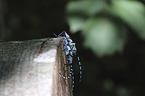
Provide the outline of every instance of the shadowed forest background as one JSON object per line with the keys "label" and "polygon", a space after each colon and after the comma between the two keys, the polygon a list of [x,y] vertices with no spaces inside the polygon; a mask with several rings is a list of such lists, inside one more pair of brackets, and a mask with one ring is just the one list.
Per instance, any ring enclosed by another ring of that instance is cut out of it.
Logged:
{"label": "shadowed forest background", "polygon": [[82,65],[83,73],[83,78],[82,82],[79,87],[75,92],[76,96],[145,96],[145,38],[145,0],[0,0],[0,41],[18,40],[17,41],[41,38],[54,37],[53,33],[58,34],[65,30],[68,33],[76,44],[81,61]]}

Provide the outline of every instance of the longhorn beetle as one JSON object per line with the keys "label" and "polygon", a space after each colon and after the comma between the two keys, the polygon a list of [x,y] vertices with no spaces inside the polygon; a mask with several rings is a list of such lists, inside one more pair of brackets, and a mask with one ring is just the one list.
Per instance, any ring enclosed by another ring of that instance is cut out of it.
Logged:
{"label": "longhorn beetle", "polygon": [[76,51],[77,53],[77,50],[75,44],[68,34],[64,31],[63,32],[58,35],[57,35],[53,33],[55,36],[62,38],[63,42],[63,43],[65,54],[67,58],[67,63],[63,66],[70,66],[70,72],[69,76],[65,76],[61,74],[60,75],[65,79],[71,78],[69,77],[72,76],[72,92],[74,89],[74,82],[75,82],[73,68],[72,62],[73,64],[73,58],[77,58],[79,66],[79,71],[80,69],[79,74],[80,75],[79,78],[80,79],[79,82],[80,84],[82,77],[82,69],[80,59],[77,55]]}

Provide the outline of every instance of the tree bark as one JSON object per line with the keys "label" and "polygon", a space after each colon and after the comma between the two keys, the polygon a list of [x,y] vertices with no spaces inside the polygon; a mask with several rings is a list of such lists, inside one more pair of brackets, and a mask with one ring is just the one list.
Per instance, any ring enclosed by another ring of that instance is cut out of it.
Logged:
{"label": "tree bark", "polygon": [[62,51],[63,49],[62,39],[58,38],[54,38],[52,39],[44,38],[46,39],[42,39],[23,41],[18,41],[0,42],[0,96],[72,96],[71,87],[71,79],[67,80],[65,80],[59,75],[62,74],[68,75],[70,73],[69,72],[68,68],[64,68],[64,63],[66,62],[65,55],[64,51]]}

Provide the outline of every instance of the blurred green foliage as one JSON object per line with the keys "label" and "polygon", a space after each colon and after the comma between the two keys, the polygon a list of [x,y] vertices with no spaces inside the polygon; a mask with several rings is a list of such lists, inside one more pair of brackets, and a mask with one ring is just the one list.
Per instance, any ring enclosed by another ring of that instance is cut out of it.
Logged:
{"label": "blurred green foliage", "polygon": [[67,19],[70,29],[71,32],[74,33],[81,31],[82,34],[85,40],[84,43],[85,46],[90,48],[95,52],[97,56],[101,57],[107,55],[111,55],[115,53],[116,52],[120,52],[123,50],[125,43],[127,39],[128,25],[141,39],[145,39],[145,6],[140,2],[136,0],[78,0],[72,1],[70,0],[67,5],[66,7]]}
{"label": "blurred green foliage", "polygon": [[108,79],[104,81],[103,88],[107,91],[112,91],[114,86],[114,82],[112,80],[108,80]]}
{"label": "blurred green foliage", "polygon": [[120,96],[130,96],[129,91],[125,88],[121,86],[117,89],[117,95]]}

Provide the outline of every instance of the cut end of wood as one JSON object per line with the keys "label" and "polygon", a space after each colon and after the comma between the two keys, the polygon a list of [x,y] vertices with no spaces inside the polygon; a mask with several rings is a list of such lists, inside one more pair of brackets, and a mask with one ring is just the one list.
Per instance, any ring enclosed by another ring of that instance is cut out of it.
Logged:
{"label": "cut end of wood", "polygon": [[46,39],[42,39],[23,41],[19,41],[0,42],[0,72],[1,70],[0,77],[0,96],[73,96],[71,91],[71,87],[72,83],[71,78],[67,79],[62,78],[60,74],[62,74],[66,76],[69,75],[69,68],[65,68],[64,65],[66,62],[65,54],[63,50],[63,46],[61,38],[55,38],[51,39],[45,38]]}

